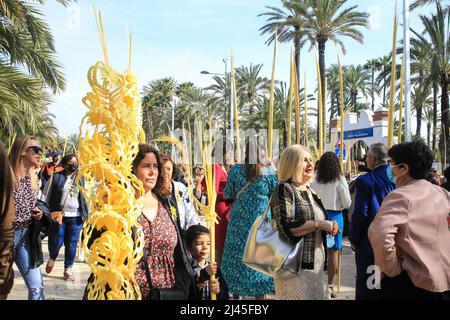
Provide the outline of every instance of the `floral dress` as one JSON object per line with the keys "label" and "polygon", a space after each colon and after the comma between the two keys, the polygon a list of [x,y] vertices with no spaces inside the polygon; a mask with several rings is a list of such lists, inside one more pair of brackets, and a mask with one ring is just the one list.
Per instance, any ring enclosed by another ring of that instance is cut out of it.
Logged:
{"label": "floral dress", "polygon": [[[174,252],[178,241],[175,227],[166,209],[159,202],[157,214],[153,222],[151,222],[142,214],[137,218],[143,229],[145,242],[144,249],[146,253],[151,281],[151,286],[157,288],[172,288],[175,284],[175,271]],[[135,271],[136,280],[140,288],[143,300],[149,300],[152,292],[148,282],[145,262],[142,257]]]}
{"label": "floral dress", "polygon": [[269,167],[264,167],[264,174],[259,177],[242,192],[237,200],[235,198],[242,188],[248,183],[245,171],[245,166],[241,165],[235,165],[229,172],[227,184],[224,193],[227,198],[236,200],[233,205],[230,215],[221,266],[222,271],[231,293],[242,296],[259,296],[275,292],[272,278],[247,267],[242,262],[242,258],[249,232],[256,218],[264,213],[273,190],[276,187],[277,181],[274,171]]}

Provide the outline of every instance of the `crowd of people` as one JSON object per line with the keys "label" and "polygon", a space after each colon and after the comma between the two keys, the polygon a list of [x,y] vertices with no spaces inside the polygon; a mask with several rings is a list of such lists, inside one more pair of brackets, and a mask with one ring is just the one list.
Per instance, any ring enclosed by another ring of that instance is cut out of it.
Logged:
{"label": "crowd of people", "polygon": [[[143,299],[164,299],[209,300],[212,293],[220,300],[254,298],[259,301],[274,293],[277,300],[318,300],[338,297],[336,283],[345,228],[349,229],[349,243],[355,254],[356,274],[356,300],[393,299],[450,299],[450,195],[449,191],[450,169],[443,171],[443,182],[433,164],[430,149],[421,141],[398,144],[389,149],[381,142],[370,146],[363,171],[355,180],[342,171],[339,159],[333,152],[325,152],[315,163],[312,151],[303,145],[292,145],[285,149],[276,165],[267,159],[265,151],[252,141],[246,142],[244,163],[235,163],[233,145],[224,139],[215,145],[214,156],[215,187],[217,195],[215,206],[218,222],[215,227],[215,262],[210,259],[210,231],[196,201],[208,205],[204,167],[196,166],[188,173],[184,164],[177,165],[169,154],[162,153],[152,145],[141,144],[132,166],[132,173],[142,182],[144,193],[136,192],[135,197],[143,199],[142,212],[138,219],[144,234],[144,247],[141,259],[135,271],[135,278]],[[81,190],[84,186],[83,178],[77,180],[78,162],[76,154],[52,154],[47,164],[41,165],[43,150],[35,137],[25,136],[16,139],[8,153],[0,142],[0,299],[6,299],[13,285],[13,263],[15,263],[27,287],[29,300],[43,300],[45,287],[40,267],[43,263],[41,238],[48,236],[48,250],[50,257],[45,266],[45,273],[51,273],[60,251],[64,244],[64,280],[74,281],[72,269],[79,246],[80,232],[89,214],[89,208]],[[290,279],[272,278],[248,267],[241,261],[252,223],[268,209],[275,227],[283,238],[293,243],[303,240],[301,272]],[[379,272],[380,283],[372,283],[373,275]]]}

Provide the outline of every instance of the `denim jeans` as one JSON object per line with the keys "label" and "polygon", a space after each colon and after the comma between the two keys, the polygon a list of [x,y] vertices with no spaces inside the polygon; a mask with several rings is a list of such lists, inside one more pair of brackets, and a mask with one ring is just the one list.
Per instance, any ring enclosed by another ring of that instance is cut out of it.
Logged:
{"label": "denim jeans", "polygon": [[80,233],[83,223],[81,217],[64,217],[61,226],[57,222],[53,222],[49,233],[48,244],[50,258],[54,260],[58,257],[59,251],[64,243],[65,249],[65,255],[64,268],[70,268],[73,266],[75,259],[77,250],[77,246]]}
{"label": "denim jeans", "polygon": [[14,236],[15,261],[20,273],[23,278],[28,290],[28,300],[45,300],[44,293],[43,281],[41,271],[39,267],[35,268],[30,268],[30,237],[29,228],[23,229],[16,229]]}

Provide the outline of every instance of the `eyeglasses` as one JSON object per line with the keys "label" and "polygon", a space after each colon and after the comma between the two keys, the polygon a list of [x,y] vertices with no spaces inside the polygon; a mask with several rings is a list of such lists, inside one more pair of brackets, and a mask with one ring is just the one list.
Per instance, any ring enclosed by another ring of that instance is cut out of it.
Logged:
{"label": "eyeglasses", "polygon": [[41,154],[43,153],[43,149],[41,147],[37,146],[31,146],[27,148],[33,150],[33,152],[37,154]]}
{"label": "eyeglasses", "polygon": [[404,163],[402,163],[394,165],[392,160],[388,160],[387,163],[391,168],[394,168],[395,167],[404,165]]}

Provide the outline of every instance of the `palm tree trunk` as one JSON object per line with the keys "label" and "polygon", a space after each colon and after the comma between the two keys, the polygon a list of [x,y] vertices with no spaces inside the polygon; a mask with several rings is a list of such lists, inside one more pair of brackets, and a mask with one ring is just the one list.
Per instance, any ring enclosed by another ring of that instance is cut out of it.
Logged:
{"label": "palm tree trunk", "polygon": [[436,148],[436,136],[437,120],[438,107],[437,109],[438,86],[437,83],[434,83],[433,88],[433,124],[432,143],[432,149],[435,150]]}
{"label": "palm tree trunk", "polygon": [[374,79],[375,71],[373,67],[372,69],[372,94],[371,92],[372,103],[371,108],[373,112],[374,110]]}
{"label": "palm tree trunk", "polygon": [[[326,107],[325,102],[326,104],[325,89],[326,76],[325,61],[325,47],[326,39],[322,40],[322,41],[318,40],[319,52],[319,65],[321,81],[322,93],[322,102],[323,106],[322,119],[318,120],[323,122],[322,123],[323,132],[325,132],[326,124]],[[325,140],[323,143],[325,144]],[[326,146],[322,146],[323,148]],[[319,132],[318,135],[319,137]],[[317,140],[320,141],[322,140]]]}
{"label": "palm tree trunk", "polygon": [[353,112],[357,111],[356,110],[357,94],[358,94],[356,90],[351,90],[351,103],[353,108]]}
{"label": "palm tree trunk", "polygon": [[446,160],[443,164],[447,164],[445,162],[450,160],[450,133],[449,135],[450,119],[449,105],[448,94],[448,87],[449,81],[446,77],[442,80],[441,93],[441,121],[443,129],[443,138],[445,142],[446,150],[443,150]]}
{"label": "palm tree trunk", "polygon": [[[421,127],[422,119],[423,107],[421,104],[417,106],[417,120],[416,133],[416,137],[418,137],[418,139],[421,135]],[[419,78],[422,79],[423,79],[423,73],[421,70],[419,73]],[[421,96],[424,92],[425,88],[422,88],[421,93],[420,91]]]}
{"label": "palm tree trunk", "polygon": [[423,110],[422,106],[420,104],[417,109],[417,117],[416,122],[417,120],[416,133],[416,137],[420,137],[421,133],[422,116]]}
{"label": "palm tree trunk", "polygon": [[[334,96],[331,92],[331,106],[329,122],[330,126],[329,124],[329,136],[331,140],[331,127],[332,115],[332,111],[335,106],[335,101]],[[333,147],[332,145],[331,147]]]}
{"label": "palm tree trunk", "polygon": [[430,146],[431,130],[431,124],[429,121],[427,124],[427,145]]}

